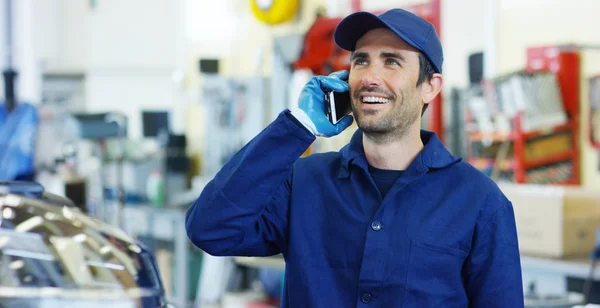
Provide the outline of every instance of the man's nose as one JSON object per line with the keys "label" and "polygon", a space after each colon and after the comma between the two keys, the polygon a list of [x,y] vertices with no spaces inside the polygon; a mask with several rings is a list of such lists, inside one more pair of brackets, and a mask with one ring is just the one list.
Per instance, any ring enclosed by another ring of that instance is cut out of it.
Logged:
{"label": "man's nose", "polygon": [[380,86],[382,82],[381,79],[381,74],[379,70],[375,65],[370,65],[364,73],[361,80],[361,85],[368,88],[372,87],[376,87]]}

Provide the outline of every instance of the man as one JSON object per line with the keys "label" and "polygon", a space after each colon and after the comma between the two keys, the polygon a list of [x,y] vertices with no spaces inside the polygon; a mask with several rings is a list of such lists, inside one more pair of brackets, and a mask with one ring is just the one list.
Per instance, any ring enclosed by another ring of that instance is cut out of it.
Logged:
{"label": "man", "polygon": [[[230,160],[207,186],[186,215],[187,234],[194,244],[212,255],[266,256],[282,253],[286,261],[285,287],[282,307],[524,307],[519,251],[512,205],[491,180],[447,151],[434,133],[420,130],[421,113],[440,91],[442,83],[442,46],[431,24],[407,11],[395,9],[378,16],[363,12],[350,15],[341,22],[335,32],[335,42],[352,53],[350,73],[338,72],[326,77],[316,77],[309,81],[299,97],[299,108],[281,113],[278,118]],[[359,127],[349,144],[338,152],[321,153],[298,159],[317,136],[334,136],[353,123],[350,116],[333,126],[324,114],[324,93],[329,90],[350,91],[354,116]]]}

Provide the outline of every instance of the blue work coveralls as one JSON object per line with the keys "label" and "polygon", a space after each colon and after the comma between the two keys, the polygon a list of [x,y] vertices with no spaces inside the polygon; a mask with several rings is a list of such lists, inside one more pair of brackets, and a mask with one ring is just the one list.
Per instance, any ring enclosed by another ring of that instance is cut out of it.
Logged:
{"label": "blue work coveralls", "polygon": [[357,130],[350,143],[338,152],[321,153],[298,159],[316,139],[285,110],[265,129],[234,156],[205,188],[186,216],[186,232],[193,243],[211,255],[222,256],[267,256],[282,253],[286,261],[285,282],[282,307],[419,307],[491,307],[516,308],[524,306],[520,261],[513,207],[494,182],[474,168],[448,152],[435,134],[422,130],[421,137],[425,146],[383,199],[370,175],[362,144],[362,132]]}

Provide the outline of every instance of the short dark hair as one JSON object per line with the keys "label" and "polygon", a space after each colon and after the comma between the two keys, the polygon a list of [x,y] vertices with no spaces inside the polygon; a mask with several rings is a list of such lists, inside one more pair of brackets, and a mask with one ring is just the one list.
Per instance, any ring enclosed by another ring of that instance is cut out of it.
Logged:
{"label": "short dark hair", "polygon": [[[422,52],[419,52],[419,77],[416,86],[419,87],[423,82],[431,80],[435,71],[431,62]],[[425,104],[423,107],[421,114],[423,116],[424,112],[425,112],[429,105],[430,104]]]}

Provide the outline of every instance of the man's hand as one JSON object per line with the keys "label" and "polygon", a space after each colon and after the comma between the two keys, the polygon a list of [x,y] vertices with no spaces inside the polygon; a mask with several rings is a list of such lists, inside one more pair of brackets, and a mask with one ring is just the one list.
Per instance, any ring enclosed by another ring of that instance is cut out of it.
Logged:
{"label": "man's hand", "polygon": [[328,76],[315,76],[307,83],[301,92],[298,102],[298,107],[291,110],[293,116],[297,119],[309,130],[316,136],[322,136],[331,137],[337,135],[352,124],[353,120],[352,116],[346,116],[334,126],[327,118],[325,104],[325,90],[332,90],[338,92],[342,92],[349,91],[349,85],[345,81],[350,74],[346,71],[339,71],[333,73]]}

